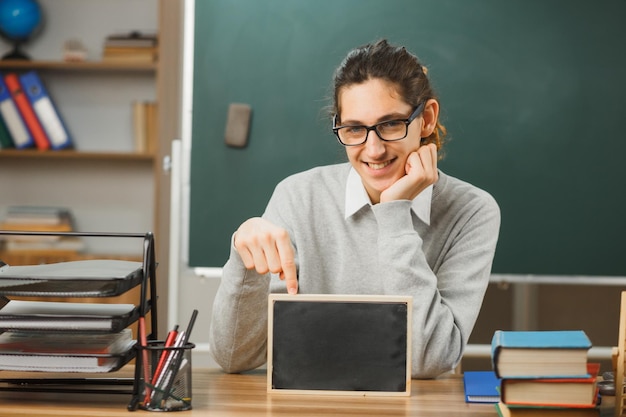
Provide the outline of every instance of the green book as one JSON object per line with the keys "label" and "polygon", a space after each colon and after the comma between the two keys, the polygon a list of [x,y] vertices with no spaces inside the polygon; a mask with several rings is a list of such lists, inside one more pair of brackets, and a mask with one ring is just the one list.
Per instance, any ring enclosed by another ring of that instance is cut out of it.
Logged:
{"label": "green book", "polygon": [[0,117],[0,148],[3,149],[14,148],[14,146],[13,141],[9,132],[5,124],[4,120]]}

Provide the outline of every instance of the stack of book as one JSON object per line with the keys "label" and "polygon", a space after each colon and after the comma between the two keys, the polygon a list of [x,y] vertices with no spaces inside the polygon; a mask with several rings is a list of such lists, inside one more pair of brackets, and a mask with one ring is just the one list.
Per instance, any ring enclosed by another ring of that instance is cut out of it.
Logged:
{"label": "stack of book", "polygon": [[107,37],[104,44],[103,55],[102,59],[106,62],[143,64],[154,63],[157,59],[157,49],[158,39],[156,34],[147,34],[136,31],[122,34],[114,34]]}
{"label": "stack of book", "polygon": [[14,148],[19,149],[34,148],[41,150],[59,150],[73,147],[73,141],[62,117],[57,107],[51,98],[43,82],[35,70],[19,74],[14,72],[0,73],[0,145],[1,149]]}
{"label": "stack of book", "polygon": [[[74,222],[70,208],[46,206],[10,206],[4,219],[0,224],[0,230],[26,232],[70,232],[74,230]],[[14,253],[39,251],[49,253],[53,252],[66,254],[79,252],[85,248],[83,240],[75,236],[33,235],[3,235],[4,241],[3,250]]]}
{"label": "stack of book", "polygon": [[127,328],[117,333],[92,334],[88,333],[48,332],[5,332],[0,335],[0,369],[14,371],[65,372],[107,372],[114,368],[119,361],[118,356],[130,350],[135,344],[131,329]]}
{"label": "stack of book", "polygon": [[499,415],[503,417],[530,416],[570,416],[577,417],[600,416],[597,381],[600,365],[596,363],[588,363],[587,356],[592,344],[583,330],[563,331],[507,331],[497,330],[492,340],[492,364],[496,377],[501,378],[500,393],[500,401],[495,405]]}

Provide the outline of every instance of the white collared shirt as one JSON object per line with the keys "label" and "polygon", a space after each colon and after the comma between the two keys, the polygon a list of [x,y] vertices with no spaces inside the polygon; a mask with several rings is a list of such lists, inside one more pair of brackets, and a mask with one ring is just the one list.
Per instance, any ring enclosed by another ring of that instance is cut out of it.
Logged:
{"label": "white collared shirt", "polygon": [[[363,184],[360,177],[354,168],[351,168],[349,172],[346,186],[345,203],[345,209],[344,216],[346,219],[351,216],[367,204],[372,205],[371,201]],[[412,210],[425,224],[430,225],[431,203],[433,186],[430,185],[414,198],[412,204]]]}

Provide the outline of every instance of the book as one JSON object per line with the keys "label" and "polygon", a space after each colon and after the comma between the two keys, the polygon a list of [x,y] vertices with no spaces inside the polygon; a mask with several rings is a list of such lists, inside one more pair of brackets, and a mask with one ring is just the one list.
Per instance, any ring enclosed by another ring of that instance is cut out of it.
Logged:
{"label": "book", "polygon": [[587,370],[587,359],[588,351],[591,347],[591,342],[583,330],[544,331],[508,331],[496,330],[492,339],[491,348],[492,367],[499,378],[588,377]]}
{"label": "book", "polygon": [[102,355],[123,353],[133,346],[135,341],[133,338],[131,329],[125,329],[116,333],[106,333],[96,334],[92,333],[38,332],[21,331],[17,332],[5,332],[0,335],[0,356],[8,354],[22,353],[83,355]]}
{"label": "book", "polygon": [[6,332],[0,335],[0,370],[23,371],[68,372],[107,372],[120,365],[123,356],[128,356],[135,343],[130,328],[117,333],[85,334],[38,332]]}
{"label": "book", "polygon": [[13,255],[17,252],[27,252],[30,254],[34,252],[41,252],[48,255],[55,253],[62,254],[77,253],[84,250],[86,246],[84,240],[78,237],[60,237],[57,239],[47,239],[49,236],[45,236],[46,239],[7,239],[3,247],[5,251],[12,252]]}
{"label": "book", "polygon": [[[7,231],[34,231],[57,232],[68,232],[72,231],[72,226],[68,223],[53,224],[37,223],[23,222],[25,223],[9,222],[3,221],[0,225],[0,229]],[[20,236],[16,236],[17,239]]]}
{"label": "book", "polygon": [[[51,245],[55,247],[58,245],[65,248],[74,247],[78,245],[77,239],[68,239],[68,237],[63,237],[57,234],[44,235],[19,233],[12,235],[8,234],[4,235],[0,235],[0,243],[3,243],[4,249],[9,250],[43,250],[46,248],[52,249]],[[72,224],[65,222],[57,224],[36,223],[26,222],[22,223],[3,221],[0,224],[0,230],[11,232],[45,232],[56,233],[71,232],[73,229]]]}
{"label": "book", "polygon": [[23,354],[0,354],[0,370],[11,371],[61,372],[83,372],[98,373],[109,372],[119,368],[125,361],[125,357],[130,356],[130,351],[125,355],[112,355],[105,357],[70,355]]}
{"label": "book", "polygon": [[156,122],[157,124],[157,105],[155,102],[147,101],[134,101],[132,104],[132,112],[134,147],[136,153],[153,153],[155,149],[157,130]]}
{"label": "book", "polygon": [[158,135],[158,106],[156,102],[146,102],[146,132],[147,152],[153,154],[157,151]]}
{"label": "book", "polygon": [[24,92],[18,76],[16,73],[7,73],[4,77],[5,82],[8,89],[32,137],[36,146],[40,150],[46,150],[50,148],[50,141],[29,101]]}
{"label": "book", "polygon": [[20,114],[18,109],[4,80],[4,75],[0,72],[0,114],[11,136],[12,141],[15,148],[20,149],[32,147],[35,145],[32,137],[27,127]]}
{"label": "book", "polygon": [[61,331],[77,331],[112,332],[119,331],[138,318],[138,308],[131,304],[86,303],[10,300],[5,297],[0,297],[0,330],[11,330],[30,331],[34,330]]}
{"label": "book", "polygon": [[589,363],[587,366],[588,378],[551,378],[529,379],[503,379],[501,385],[501,400],[508,405],[536,405],[559,406],[584,406],[591,407],[595,405],[598,390],[597,379],[600,367],[600,363]]}
{"label": "book", "polygon": [[105,62],[123,63],[134,64],[150,64],[155,62],[157,57],[156,53],[150,50],[134,52],[130,51],[122,53],[123,52],[116,52],[105,50],[103,53],[102,60]]}
{"label": "book", "polygon": [[132,31],[127,33],[118,33],[107,36],[104,43],[105,48],[110,47],[146,48],[156,47],[158,40],[157,34],[153,33],[143,33],[139,31]]}
{"label": "book", "polygon": [[497,403],[500,399],[500,394],[499,390],[500,382],[493,371],[466,371],[463,375],[464,385],[465,401],[468,403]]}
{"label": "book", "polygon": [[135,31],[128,33],[116,34],[108,36],[105,41],[102,56],[102,60],[106,62],[129,63],[151,63],[155,62],[158,56],[158,38],[156,34],[148,34]]}
{"label": "book", "polygon": [[[74,228],[74,221],[70,209],[64,207],[19,205],[21,206],[9,206],[5,217],[0,224],[0,230],[20,232],[71,232]],[[76,251],[83,248],[84,244],[80,238],[63,237],[58,235],[38,235],[16,234],[14,235],[1,235],[0,240],[5,240],[5,250],[66,250]]]}
{"label": "book", "polygon": [[531,417],[535,416],[556,417],[597,417],[601,415],[598,407],[588,408],[551,407],[535,406],[528,406],[524,407],[518,406],[510,406],[502,402],[494,404],[499,417]]}
{"label": "book", "polygon": [[138,153],[145,153],[147,150],[147,144],[146,103],[142,101],[134,101],[132,104],[132,118],[133,128],[134,150]]}
{"label": "book", "polygon": [[5,223],[22,224],[29,223],[45,225],[58,225],[64,223],[73,223],[72,213],[70,209],[65,207],[47,206],[37,206],[21,205],[19,206],[9,206],[4,221]]}
{"label": "book", "polygon": [[19,76],[19,80],[23,88],[23,90],[40,122],[47,135],[51,148],[55,150],[69,148],[73,146],[71,137],[65,123],[60,114],[57,107],[52,100],[39,76],[36,71],[29,71]]}

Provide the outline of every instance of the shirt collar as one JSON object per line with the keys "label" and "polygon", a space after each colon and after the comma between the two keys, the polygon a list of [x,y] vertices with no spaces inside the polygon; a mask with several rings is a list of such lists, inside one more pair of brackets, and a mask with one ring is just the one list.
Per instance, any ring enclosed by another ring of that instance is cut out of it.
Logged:
{"label": "shirt collar", "polygon": [[[360,177],[353,167],[349,172],[346,186],[345,203],[345,210],[344,215],[346,219],[350,217],[365,205],[371,205],[371,201],[363,185]],[[430,226],[430,219],[431,205],[433,186],[431,185],[412,200],[412,209],[421,221]]]}

